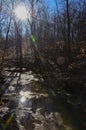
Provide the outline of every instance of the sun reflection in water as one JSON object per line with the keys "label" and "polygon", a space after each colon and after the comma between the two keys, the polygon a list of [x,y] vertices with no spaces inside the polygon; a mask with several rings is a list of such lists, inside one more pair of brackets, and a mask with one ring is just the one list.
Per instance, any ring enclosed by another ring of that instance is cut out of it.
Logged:
{"label": "sun reflection in water", "polygon": [[23,103],[26,101],[26,96],[25,98],[24,96],[20,98],[20,102]]}
{"label": "sun reflection in water", "polygon": [[28,98],[30,100],[32,97],[30,92],[29,91],[25,91],[21,90],[19,94],[20,96],[20,103],[24,103],[23,104],[27,102]]}
{"label": "sun reflection in water", "polygon": [[20,93],[21,96],[26,96],[24,97],[30,96],[30,93],[32,92],[26,91],[21,90]]}

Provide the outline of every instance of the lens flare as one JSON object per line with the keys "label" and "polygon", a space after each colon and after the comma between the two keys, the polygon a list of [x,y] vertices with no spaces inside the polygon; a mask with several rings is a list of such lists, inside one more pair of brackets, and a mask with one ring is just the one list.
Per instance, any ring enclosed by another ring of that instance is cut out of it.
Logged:
{"label": "lens flare", "polygon": [[36,41],[35,37],[32,35],[31,38],[32,42],[35,43]]}
{"label": "lens flare", "polygon": [[4,130],[9,126],[11,122],[14,117],[14,113],[11,113],[11,114],[7,120],[6,120],[5,124],[2,125],[3,130]]}

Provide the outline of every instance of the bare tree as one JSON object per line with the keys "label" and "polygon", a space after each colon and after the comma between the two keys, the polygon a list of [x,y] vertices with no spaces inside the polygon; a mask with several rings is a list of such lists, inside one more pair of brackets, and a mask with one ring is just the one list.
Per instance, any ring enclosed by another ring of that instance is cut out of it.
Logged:
{"label": "bare tree", "polygon": [[8,43],[9,31],[10,31],[11,19],[12,21],[11,17],[10,15],[9,25],[8,23],[7,30],[5,40],[5,44],[2,57],[1,64],[0,68],[1,66],[0,70],[0,74],[2,72],[4,60],[7,47]]}

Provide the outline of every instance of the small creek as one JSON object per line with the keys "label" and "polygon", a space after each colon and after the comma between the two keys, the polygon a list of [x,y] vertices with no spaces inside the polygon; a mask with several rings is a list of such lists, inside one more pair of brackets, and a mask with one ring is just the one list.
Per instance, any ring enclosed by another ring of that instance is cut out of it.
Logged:
{"label": "small creek", "polygon": [[[6,76],[7,74],[6,84],[2,86],[5,90],[0,100],[0,130],[43,130],[78,130],[75,126],[76,124],[72,117],[73,115],[74,117],[73,113],[69,113],[68,110],[69,109],[64,102],[60,97],[61,96],[57,96],[50,92],[47,92],[46,88],[40,81],[37,77],[32,71],[26,72],[20,74],[19,72],[9,72],[7,68],[5,71]],[[8,84],[8,86],[5,85]],[[5,88],[6,86],[6,90]]]}

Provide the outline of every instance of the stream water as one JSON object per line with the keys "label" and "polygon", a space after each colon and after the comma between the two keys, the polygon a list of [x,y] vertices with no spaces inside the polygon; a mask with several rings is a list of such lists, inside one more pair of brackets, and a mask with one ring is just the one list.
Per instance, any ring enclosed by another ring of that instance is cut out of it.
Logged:
{"label": "stream water", "polygon": [[[47,91],[46,88],[35,74],[31,71],[22,73],[16,72],[10,72],[7,67],[5,70],[5,73],[7,77],[5,85],[1,86],[3,87],[1,88],[5,90],[0,100],[0,130],[43,130],[78,130],[75,126],[76,124],[72,117],[73,113],[69,113],[67,106],[64,103],[62,99],[58,96],[56,96],[52,90]],[[12,70],[14,70],[14,68],[9,69]]]}

